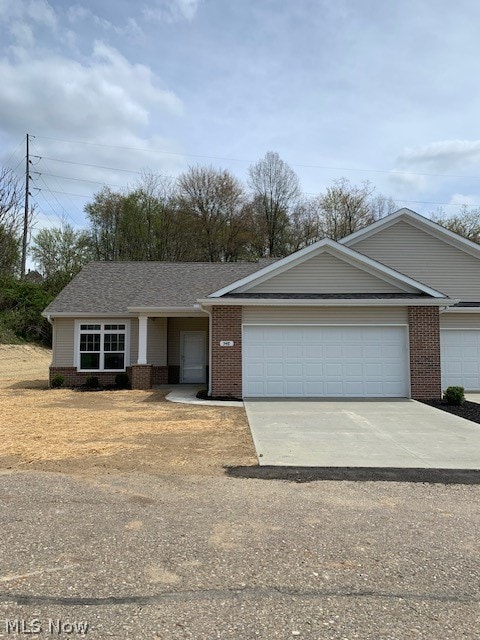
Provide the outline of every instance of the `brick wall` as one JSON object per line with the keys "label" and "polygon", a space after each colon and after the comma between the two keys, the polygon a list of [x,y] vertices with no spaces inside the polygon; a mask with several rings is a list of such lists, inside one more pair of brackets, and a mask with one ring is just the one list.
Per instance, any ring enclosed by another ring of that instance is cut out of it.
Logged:
{"label": "brick wall", "polygon": [[[126,371],[129,377],[133,389],[150,389],[153,385],[168,384],[168,366],[134,365],[131,367],[127,367]],[[87,373],[83,372],[78,372],[75,367],[50,367],[49,374],[49,380],[50,384],[55,375],[60,374],[64,377],[65,381],[64,386],[69,387],[82,386],[86,381],[87,377],[93,376],[97,377],[101,385],[114,385],[117,372],[91,372]],[[146,367],[146,369],[141,371],[135,368],[140,367]]]}
{"label": "brick wall", "polygon": [[[65,380],[64,386],[69,387],[79,386],[85,384],[87,377],[97,377],[101,385],[111,385],[115,384],[115,378],[118,372],[87,372],[89,373],[82,372],[78,372],[75,367],[50,367],[49,372],[49,380],[50,384],[55,375],[59,374],[63,376]],[[126,371],[131,381],[131,368],[128,366]]]}
{"label": "brick wall", "polygon": [[437,399],[441,397],[440,336],[439,323],[439,307],[408,307],[410,358],[411,395],[415,399]]}
{"label": "brick wall", "polygon": [[132,372],[131,377],[131,385],[132,389],[141,390],[147,390],[152,388],[153,370],[152,365],[142,365],[138,364],[131,367]]}
{"label": "brick wall", "polygon": [[[242,306],[213,306],[212,311],[212,387],[211,392],[212,396],[242,398]],[[219,342],[225,340],[234,340],[234,347],[221,347]]]}

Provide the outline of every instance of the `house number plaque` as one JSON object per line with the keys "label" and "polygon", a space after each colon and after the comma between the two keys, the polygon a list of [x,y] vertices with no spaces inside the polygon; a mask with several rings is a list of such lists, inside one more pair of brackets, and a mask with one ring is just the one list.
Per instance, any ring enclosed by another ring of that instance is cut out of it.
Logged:
{"label": "house number plaque", "polygon": [[230,340],[224,340],[220,341],[220,346],[223,347],[233,347],[234,345],[234,341]]}

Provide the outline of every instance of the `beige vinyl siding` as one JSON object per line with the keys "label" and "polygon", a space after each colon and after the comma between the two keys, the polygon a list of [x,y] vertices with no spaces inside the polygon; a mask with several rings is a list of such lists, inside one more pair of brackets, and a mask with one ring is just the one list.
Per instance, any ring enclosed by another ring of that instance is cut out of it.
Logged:
{"label": "beige vinyl siding", "polygon": [[364,239],[349,245],[354,249],[407,275],[451,297],[467,301],[480,301],[480,260],[444,241],[404,221],[401,220]]}
{"label": "beige vinyl siding", "polygon": [[[54,337],[54,345],[52,359],[52,366],[59,367],[74,367],[75,333],[75,318],[55,318],[53,327]],[[128,319],[130,323],[130,364],[135,364],[137,360],[138,348],[138,318]],[[98,318],[93,319],[112,322],[127,322],[126,318],[110,318],[106,319]],[[87,323],[92,322],[88,319],[81,319],[81,321]]]}
{"label": "beige vinyl siding", "polygon": [[70,318],[55,318],[53,322],[54,346],[52,357],[52,366],[59,367],[70,367],[74,366],[74,334],[75,320]]}
{"label": "beige vinyl siding", "polygon": [[238,292],[268,293],[397,293],[406,291],[410,292],[417,291],[407,285],[401,288],[382,279],[329,253],[322,253],[306,260],[297,266],[293,266],[282,273],[253,286],[246,285],[238,289]]}
{"label": "beige vinyl siding", "polygon": [[[183,331],[205,331],[208,335],[209,321],[208,317],[185,318],[177,317],[168,318],[168,365],[173,366],[180,366],[180,333]],[[208,338],[206,341],[206,350],[208,355]]]}
{"label": "beige vinyl siding", "polygon": [[149,318],[147,325],[147,362],[152,365],[163,366],[167,366],[167,318],[160,317],[156,318]]}
{"label": "beige vinyl siding", "polygon": [[130,321],[130,365],[137,363],[138,357],[138,318],[132,318]]}
{"label": "beige vinyl siding", "polygon": [[454,312],[450,313],[446,312],[440,315],[440,329],[476,329],[480,330],[480,313],[460,313]]}
{"label": "beige vinyl siding", "polygon": [[283,323],[290,324],[350,324],[354,325],[365,324],[375,325],[398,324],[408,324],[407,307],[382,308],[362,307],[345,308],[341,307],[323,307],[309,308],[295,307],[284,308],[264,307],[243,307],[243,323],[270,324],[279,324]]}

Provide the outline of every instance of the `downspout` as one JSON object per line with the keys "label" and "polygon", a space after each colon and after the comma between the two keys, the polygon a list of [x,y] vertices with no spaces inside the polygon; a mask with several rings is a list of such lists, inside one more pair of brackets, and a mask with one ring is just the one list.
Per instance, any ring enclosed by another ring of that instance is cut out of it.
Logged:
{"label": "downspout", "polygon": [[51,314],[46,314],[46,318],[49,323],[52,327],[52,358],[50,366],[54,367],[53,366],[54,357],[55,351],[55,330],[54,321],[51,316]]}
{"label": "downspout", "polygon": [[209,367],[208,382],[208,386],[207,395],[211,397],[212,381],[212,315],[210,310],[205,309],[209,317]]}
{"label": "downspout", "polygon": [[208,378],[208,386],[207,393],[209,397],[211,395],[212,383],[212,314],[210,310],[199,303],[195,304],[208,314],[209,320],[208,342],[209,346],[208,351],[208,371],[209,369]]}

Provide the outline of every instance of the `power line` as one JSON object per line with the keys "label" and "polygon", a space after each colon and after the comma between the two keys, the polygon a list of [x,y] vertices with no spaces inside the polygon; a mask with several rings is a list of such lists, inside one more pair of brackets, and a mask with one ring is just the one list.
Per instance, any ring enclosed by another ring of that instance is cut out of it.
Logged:
{"label": "power line", "polygon": [[[76,209],[79,213],[81,218],[83,216],[83,212],[71,198],[67,196],[67,198],[75,210]],[[61,187],[61,186],[59,182],[56,182],[60,189]],[[49,174],[52,176],[53,176],[53,174]],[[45,161],[44,164],[46,164]]]}
{"label": "power line", "polygon": [[[22,139],[15,149],[11,154],[4,164],[5,166],[9,163],[20,148],[24,144],[25,140],[24,136]],[[19,163],[18,163],[16,168],[18,167],[20,163],[24,160],[24,156],[22,156],[22,158]],[[15,171],[15,170],[16,169],[12,170]]]}
{"label": "power line", "polygon": [[71,180],[90,183],[101,185],[109,186],[117,188],[123,188],[125,185],[117,185],[104,182],[87,179],[77,178],[70,176],[63,176],[61,175],[42,172],[31,172],[33,173],[37,173],[40,175],[58,178],[62,179]]}
{"label": "power line", "polygon": [[127,170],[128,169],[110,167],[91,164],[78,162],[74,161],[55,158],[44,156],[35,155],[31,157],[37,158],[40,160],[46,160],[76,165],[109,170],[113,171],[117,171],[141,175],[142,173],[141,171]]}
{"label": "power line", "polygon": [[[49,140],[108,148],[161,154],[204,159],[228,161],[246,163],[252,163],[257,161],[236,158],[195,154],[191,154],[169,151],[158,149],[150,149],[135,147],[131,147],[84,141],[73,140],[42,136],[38,136],[38,138]],[[347,167],[337,167],[326,165],[305,164],[297,163],[289,163],[292,167],[312,168],[326,170],[359,172],[389,174],[392,175],[414,175],[430,177],[436,177],[459,178],[480,180],[480,176],[475,176],[448,174],[428,173],[405,170],[372,169]]]}

